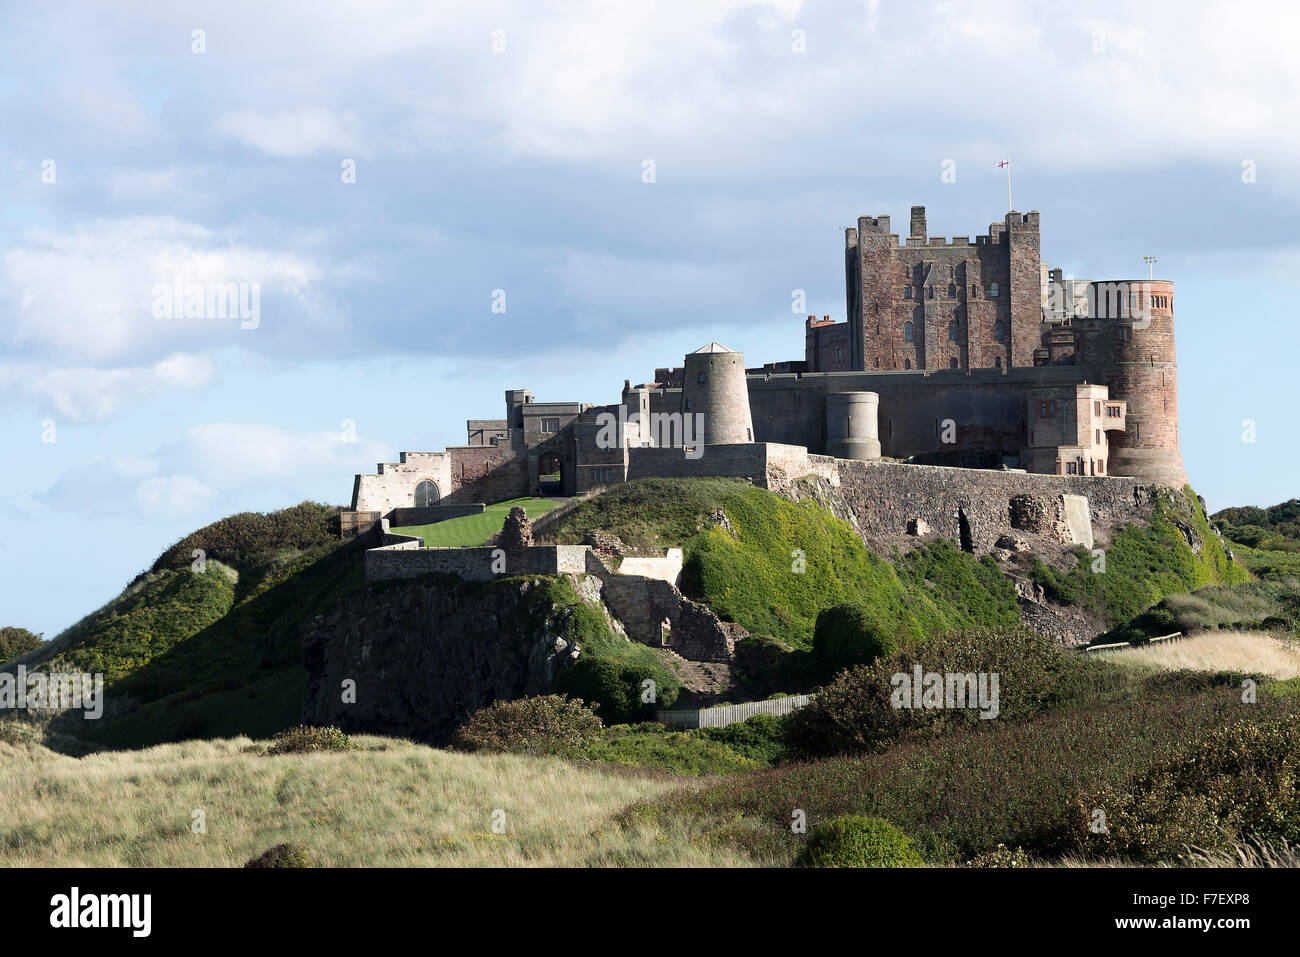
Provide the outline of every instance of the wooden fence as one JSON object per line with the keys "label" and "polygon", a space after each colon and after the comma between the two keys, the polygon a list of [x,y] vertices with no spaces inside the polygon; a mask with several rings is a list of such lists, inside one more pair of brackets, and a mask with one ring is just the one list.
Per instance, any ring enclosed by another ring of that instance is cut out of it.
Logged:
{"label": "wooden fence", "polygon": [[690,729],[724,726],[741,721],[758,714],[785,715],[808,704],[814,696],[806,694],[731,705],[724,705],[695,710],[663,710],[656,713],[657,720],[663,723]]}

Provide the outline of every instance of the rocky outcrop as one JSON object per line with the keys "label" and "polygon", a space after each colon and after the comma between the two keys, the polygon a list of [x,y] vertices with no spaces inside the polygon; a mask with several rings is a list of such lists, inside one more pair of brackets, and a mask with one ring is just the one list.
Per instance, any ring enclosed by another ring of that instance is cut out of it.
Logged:
{"label": "rocky outcrop", "polygon": [[525,509],[521,507],[513,507],[510,512],[497,539],[498,546],[509,554],[531,547],[534,543],[532,529]]}
{"label": "rocky outcrop", "polygon": [[497,701],[545,693],[556,673],[576,659],[580,651],[565,636],[571,609],[555,604],[547,579],[515,579],[487,584],[468,583],[445,576],[431,576],[346,595],[329,614],[320,616],[303,628],[301,638],[311,679],[302,719],[309,724],[338,726],[344,730],[396,735],[443,743],[468,715]]}

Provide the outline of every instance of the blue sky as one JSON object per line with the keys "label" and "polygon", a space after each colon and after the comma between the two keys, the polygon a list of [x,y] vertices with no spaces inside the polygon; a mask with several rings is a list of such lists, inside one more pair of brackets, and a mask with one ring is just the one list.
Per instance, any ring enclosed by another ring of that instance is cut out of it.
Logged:
{"label": "blue sky", "polygon": [[[993,164],[1012,158],[1015,206],[1042,211],[1043,257],[1076,277],[1142,278],[1142,255],[1158,255],[1157,277],[1176,281],[1182,449],[1193,484],[1212,507],[1272,503],[1298,495],[1292,332],[1298,258],[1300,64],[1290,47],[1300,16],[1284,5],[774,2],[584,3],[317,2],[5,5],[0,18],[0,388],[0,622],[54,634],[106,601],[174,539],[222,515],[313,500],[346,503],[354,474],[406,450],[462,443],[466,417],[498,417],[505,388],[530,387],[541,400],[615,401],[624,378],[639,381],[711,338],[745,352],[751,363],[802,357],[802,314],[791,313],[792,291],[805,290],[808,311],[843,320],[842,226],[884,212],[905,224],[909,205],[926,204],[932,235],[978,235],[1006,212],[1005,180]],[[155,318],[157,283],[258,283],[260,320]],[[505,314],[490,310],[496,289],[506,291]],[[1256,442],[1241,441],[1245,419],[1255,421]]]}

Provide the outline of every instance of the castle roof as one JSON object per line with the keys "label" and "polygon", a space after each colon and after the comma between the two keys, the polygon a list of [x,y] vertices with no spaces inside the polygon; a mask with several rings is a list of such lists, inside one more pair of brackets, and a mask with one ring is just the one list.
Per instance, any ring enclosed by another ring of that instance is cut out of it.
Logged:
{"label": "castle roof", "polygon": [[732,353],[736,351],[722,345],[716,341],[711,341],[711,342],[695,351],[691,354],[719,353]]}

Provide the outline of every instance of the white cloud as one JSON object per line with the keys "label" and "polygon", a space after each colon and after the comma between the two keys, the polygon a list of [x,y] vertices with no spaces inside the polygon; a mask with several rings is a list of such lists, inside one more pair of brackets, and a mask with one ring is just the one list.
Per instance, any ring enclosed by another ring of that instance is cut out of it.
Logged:
{"label": "white cloud", "polygon": [[112,367],[161,358],[174,351],[228,345],[253,332],[242,328],[238,318],[158,319],[152,311],[159,284],[170,288],[179,276],[184,284],[257,284],[264,310],[271,299],[306,324],[337,321],[315,293],[325,269],[299,252],[241,244],[236,237],[168,217],[134,217],[82,223],[65,230],[34,229],[0,250],[0,276],[9,293],[0,303],[0,341],[34,358]]}
{"label": "white cloud", "polygon": [[36,497],[44,504],[60,511],[94,514],[134,511],[144,517],[170,519],[210,511],[215,505],[227,506],[255,493],[267,492],[288,505],[307,496],[306,490],[320,486],[322,477],[338,490],[333,500],[343,502],[351,490],[351,475],[374,469],[374,464],[391,453],[387,446],[373,441],[350,441],[345,431],[302,433],[260,423],[211,423],[189,429],[178,438],[143,455],[99,456],[63,473],[47,491]]}
{"label": "white cloud", "polygon": [[338,113],[318,107],[265,114],[248,109],[240,109],[218,116],[213,129],[218,136],[233,139],[250,148],[278,157],[305,157],[327,152],[353,155],[363,153],[360,122],[354,113]]}
{"label": "white cloud", "polygon": [[168,389],[192,390],[207,387],[213,381],[213,364],[207,357],[178,353],[147,366],[107,369],[88,367],[54,367],[47,364],[0,362],[0,395],[25,397],[34,402],[41,412],[53,412],[57,418],[78,422],[101,422]]}

